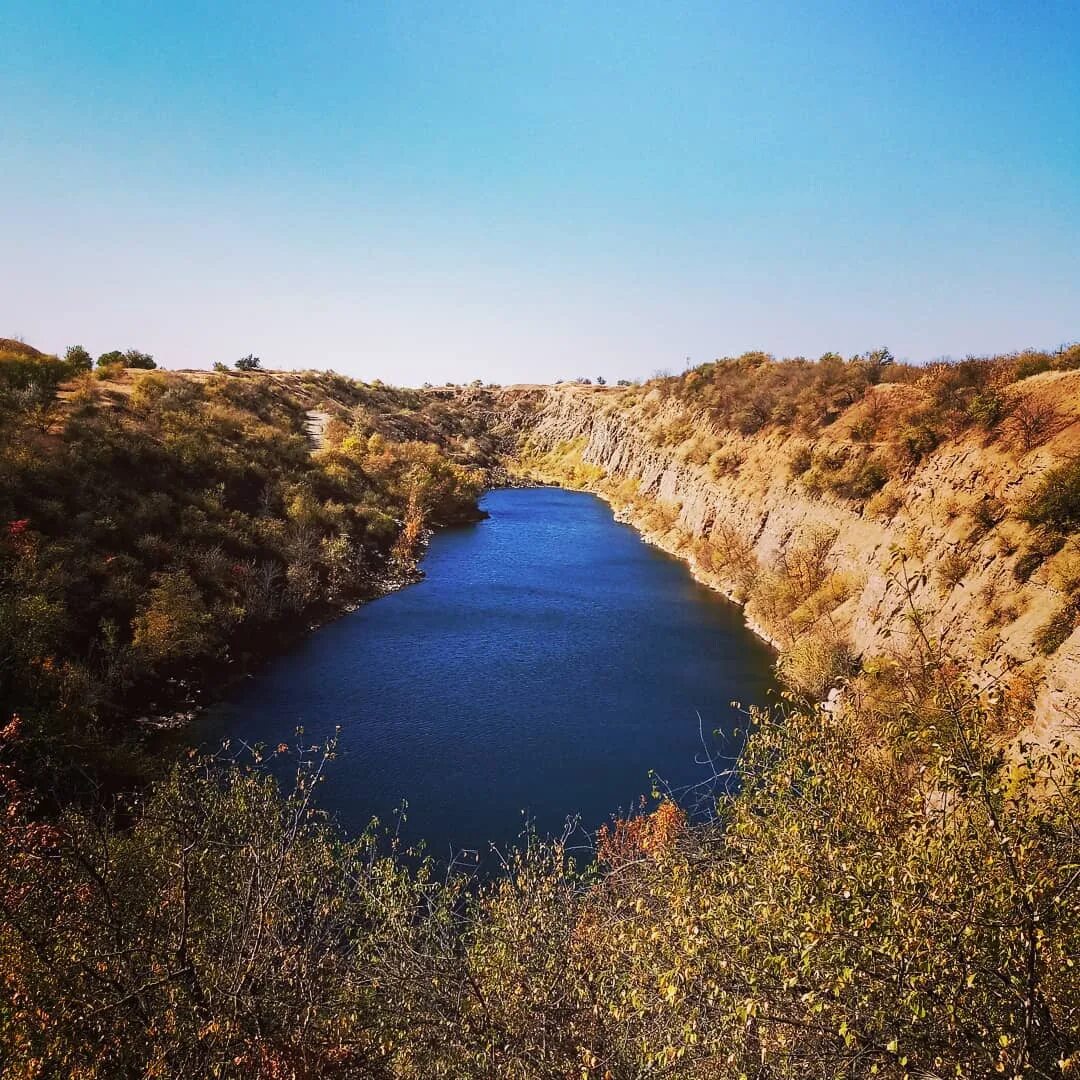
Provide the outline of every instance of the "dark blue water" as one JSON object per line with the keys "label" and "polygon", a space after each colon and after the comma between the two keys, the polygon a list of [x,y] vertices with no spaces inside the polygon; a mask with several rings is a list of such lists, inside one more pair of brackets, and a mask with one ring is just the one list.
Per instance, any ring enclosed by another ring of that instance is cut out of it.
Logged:
{"label": "dark blue water", "polygon": [[[528,816],[543,833],[561,831],[569,815],[594,828],[651,789],[650,770],[678,789],[707,777],[699,730],[731,732],[744,722],[730,702],[763,703],[771,685],[771,652],[746,629],[738,609],[693,580],[684,565],[641,541],[635,530],[614,521],[607,504],[588,494],[544,488],[493,491],[483,501],[489,520],[436,534],[424,561],[425,580],[369,604],[314,633],[208,713],[200,732],[204,738],[293,743],[298,724],[310,743],[341,727],[341,753],[321,788],[320,802],[352,830],[362,829],[373,815],[392,824],[396,806],[408,800],[405,840],[425,839],[435,856],[514,840]],[[723,738],[712,753],[737,752],[736,740]]]}

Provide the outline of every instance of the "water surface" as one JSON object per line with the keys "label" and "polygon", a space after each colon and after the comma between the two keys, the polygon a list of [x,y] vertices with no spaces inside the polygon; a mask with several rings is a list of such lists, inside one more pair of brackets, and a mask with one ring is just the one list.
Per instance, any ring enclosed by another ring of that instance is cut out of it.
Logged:
{"label": "water surface", "polygon": [[[678,789],[706,778],[700,732],[731,732],[743,722],[730,702],[763,703],[772,684],[770,651],[745,628],[738,608],[694,581],[682,563],[644,543],[631,527],[615,522],[609,507],[593,495],[547,488],[492,491],[482,501],[490,519],[436,534],[424,562],[424,581],[371,603],[319,630],[239,687],[204,716],[201,737],[292,743],[297,725],[312,742],[341,727],[341,753],[322,786],[320,802],[352,830],[361,829],[374,814],[389,823],[402,800],[408,800],[405,840],[425,839],[435,855],[508,843],[519,834],[526,814],[543,833],[560,831],[569,815],[594,828],[650,790],[650,769]],[[738,741],[729,737],[710,752],[732,754]]]}

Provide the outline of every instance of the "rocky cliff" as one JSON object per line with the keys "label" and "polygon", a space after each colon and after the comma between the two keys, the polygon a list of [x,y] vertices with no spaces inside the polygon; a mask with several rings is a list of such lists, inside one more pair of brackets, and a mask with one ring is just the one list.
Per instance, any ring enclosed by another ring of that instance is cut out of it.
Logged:
{"label": "rocky cliff", "polygon": [[[771,428],[747,436],[712,426],[706,413],[665,395],[663,386],[615,390],[573,386],[513,393],[501,415],[523,432],[521,470],[535,479],[582,487],[601,494],[650,541],[688,561],[697,577],[747,606],[748,622],[783,651],[797,648],[801,637],[814,631],[845,641],[862,662],[894,651],[909,633],[913,611],[925,616],[929,631],[982,677],[1031,696],[1037,732],[1045,736],[1074,732],[1080,717],[1080,628],[1066,628],[1047,644],[1046,628],[1061,612],[1080,579],[1080,555],[1073,540],[1043,558],[1031,555],[1031,528],[1019,518],[1019,507],[1042,473],[1080,451],[1080,372],[1049,372],[1024,381],[1024,399],[1053,407],[1053,429],[1031,450],[981,432],[960,433],[888,479],[871,499],[847,498],[821,489],[807,463],[849,449],[860,410],[890,411],[911,388],[883,384],[813,438]],[[777,599],[786,579],[797,590],[801,573],[803,595]]]}

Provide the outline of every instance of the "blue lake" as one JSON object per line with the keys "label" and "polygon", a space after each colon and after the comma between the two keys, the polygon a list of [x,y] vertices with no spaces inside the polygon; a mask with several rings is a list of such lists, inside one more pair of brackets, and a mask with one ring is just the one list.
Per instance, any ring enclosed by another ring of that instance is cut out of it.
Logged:
{"label": "blue lake", "polygon": [[341,728],[340,752],[320,790],[320,803],[352,831],[362,829],[374,815],[393,826],[399,805],[409,804],[401,835],[409,843],[423,838],[435,856],[513,841],[529,818],[542,833],[560,832],[569,816],[594,829],[651,790],[650,769],[676,790],[698,784],[708,777],[701,732],[719,758],[736,753],[745,719],[730,703],[764,703],[773,684],[770,650],[745,628],[739,609],[692,579],[685,565],[644,543],[633,529],[614,520],[609,506],[592,495],[549,488],[493,490],[482,501],[488,520],[436,533],[424,560],[425,580],[373,602],[320,629],[237,687],[203,716],[197,735],[209,745],[223,738],[293,744],[298,725],[310,744]]}

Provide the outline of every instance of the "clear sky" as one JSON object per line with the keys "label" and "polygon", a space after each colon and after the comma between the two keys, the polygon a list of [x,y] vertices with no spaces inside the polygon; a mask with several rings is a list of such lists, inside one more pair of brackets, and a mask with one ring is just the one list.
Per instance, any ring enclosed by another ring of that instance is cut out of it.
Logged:
{"label": "clear sky", "polygon": [[1080,338],[1080,2],[1010,2],[573,2],[418,3],[93,0],[0,0],[0,330],[53,352],[80,341],[93,351],[138,346],[173,368],[260,354],[265,366],[330,368],[399,383],[637,376],[755,347],[783,355],[861,351],[884,343],[911,360],[1058,344]]}

